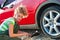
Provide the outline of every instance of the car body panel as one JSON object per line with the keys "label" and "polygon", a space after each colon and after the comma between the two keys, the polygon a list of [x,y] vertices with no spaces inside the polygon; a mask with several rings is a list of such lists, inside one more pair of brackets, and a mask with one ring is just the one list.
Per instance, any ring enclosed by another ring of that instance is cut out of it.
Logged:
{"label": "car body panel", "polygon": [[[24,0],[26,1],[22,1],[22,4],[26,6],[28,11],[28,17],[24,19],[23,18],[20,22],[21,25],[24,25],[35,24],[35,13],[37,8],[39,4],[43,3],[45,0],[37,0],[39,1],[35,0]],[[32,20],[31,21],[31,19],[32,19]]]}
{"label": "car body panel", "polygon": [[[35,11],[38,5],[45,1],[46,0],[37,0],[39,1],[35,0],[24,0],[23,2],[22,0],[22,5],[25,5],[27,7],[28,13],[28,17],[23,19],[19,22],[19,26],[20,24],[23,25],[27,24],[25,25],[30,24],[35,24]],[[3,10],[7,12],[2,12],[4,13],[0,14],[2,18],[3,19],[0,19],[1,20],[5,19],[9,17],[12,17],[15,9],[12,8],[10,9]],[[18,5],[20,5],[19,3]],[[37,5],[37,3],[38,3],[38,4]],[[3,18],[3,16],[4,16],[4,17]],[[31,21],[31,19],[32,19],[32,20]]]}
{"label": "car body panel", "polygon": [[[3,9],[5,10],[1,13],[0,14],[0,21],[1,19],[0,24],[3,23],[1,22],[8,18],[13,16],[14,15],[14,11],[18,6],[22,4],[22,5],[26,6],[28,13],[28,17],[23,19],[17,23],[22,27],[25,27],[21,29],[27,28],[28,30],[29,28],[32,29],[38,29],[39,28],[37,24],[37,14],[40,9],[44,6],[50,3],[53,3],[60,4],[59,1],[55,0],[23,0],[17,4],[12,8]],[[55,3],[55,1],[56,1],[56,2]]]}

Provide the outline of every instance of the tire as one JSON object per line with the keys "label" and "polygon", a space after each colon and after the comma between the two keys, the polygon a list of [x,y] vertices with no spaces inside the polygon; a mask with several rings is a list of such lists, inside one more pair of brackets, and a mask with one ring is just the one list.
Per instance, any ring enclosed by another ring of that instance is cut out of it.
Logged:
{"label": "tire", "polygon": [[40,25],[43,32],[43,33],[52,38],[60,38],[60,24],[59,26],[60,22],[60,18],[59,20],[60,16],[60,7],[58,6],[51,6],[47,8],[42,12],[40,19]]}

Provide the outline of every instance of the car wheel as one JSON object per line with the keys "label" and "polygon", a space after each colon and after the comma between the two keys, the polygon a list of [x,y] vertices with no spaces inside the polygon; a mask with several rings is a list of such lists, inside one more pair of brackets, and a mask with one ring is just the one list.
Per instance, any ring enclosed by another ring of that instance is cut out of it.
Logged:
{"label": "car wheel", "polygon": [[60,36],[60,7],[58,6],[53,6],[46,8],[42,13],[42,14],[40,18],[40,25],[43,32],[49,36],[53,38],[59,38]]}

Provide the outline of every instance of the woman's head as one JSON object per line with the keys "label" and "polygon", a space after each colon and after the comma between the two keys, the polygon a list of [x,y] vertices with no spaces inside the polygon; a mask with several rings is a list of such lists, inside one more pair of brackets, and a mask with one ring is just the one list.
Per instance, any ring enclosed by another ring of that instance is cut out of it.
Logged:
{"label": "woman's head", "polygon": [[17,7],[15,10],[14,17],[19,20],[22,20],[20,19],[24,18],[28,16],[26,7],[24,6],[19,6],[21,7]]}

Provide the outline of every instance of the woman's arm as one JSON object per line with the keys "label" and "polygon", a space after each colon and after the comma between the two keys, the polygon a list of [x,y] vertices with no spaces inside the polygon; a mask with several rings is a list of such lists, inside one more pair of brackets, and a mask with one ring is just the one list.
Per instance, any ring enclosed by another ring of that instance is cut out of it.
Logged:
{"label": "woman's arm", "polygon": [[25,36],[29,36],[29,34],[28,33],[24,33],[24,32],[19,34],[15,34],[13,33],[14,27],[14,25],[13,24],[9,24],[9,36],[12,37],[16,37]]}
{"label": "woman's arm", "polygon": [[13,24],[9,24],[9,35],[10,37],[14,37],[23,36],[23,34],[15,34],[13,33],[14,27],[14,25]]}

